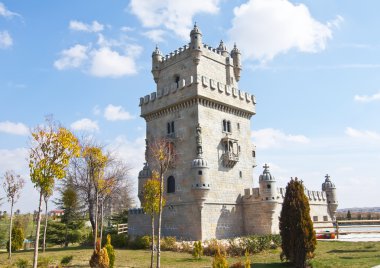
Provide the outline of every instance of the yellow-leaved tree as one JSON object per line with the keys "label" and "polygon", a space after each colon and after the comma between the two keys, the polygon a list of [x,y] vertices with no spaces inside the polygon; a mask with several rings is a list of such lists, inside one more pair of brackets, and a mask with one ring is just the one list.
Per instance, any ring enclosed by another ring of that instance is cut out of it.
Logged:
{"label": "yellow-leaved tree", "polygon": [[44,195],[51,192],[54,188],[55,180],[64,178],[66,174],[66,168],[68,165],[71,158],[74,157],[79,156],[80,148],[78,140],[69,130],[59,125],[50,118],[47,118],[45,125],[38,126],[31,132],[31,141],[29,153],[29,161],[30,177],[36,188],[39,192],[39,204],[37,218],[36,234],[34,250],[33,268],[37,267],[39,241],[41,217],[41,207]]}
{"label": "yellow-leaved tree", "polygon": [[175,163],[177,159],[174,142],[169,139],[163,138],[155,140],[151,141],[148,141],[148,161],[153,167],[153,171],[156,171],[158,174],[158,180],[160,181],[159,194],[158,219],[158,227],[157,250],[157,260],[156,267],[160,268],[161,244],[160,245],[161,233],[162,218],[163,202],[163,189],[164,177],[170,168],[174,167]]}
{"label": "yellow-leaved tree", "polygon": [[[143,201],[142,206],[145,212],[151,216],[151,221],[152,235],[151,242],[152,240],[151,249],[151,263],[150,267],[153,268],[154,258],[154,239],[155,217],[154,219],[155,214],[159,212],[160,200],[160,184],[159,175],[157,171],[153,171],[152,178],[146,181],[143,187]],[[162,205],[165,206],[165,200],[163,197],[162,201]]]}
{"label": "yellow-leaved tree", "polygon": [[101,148],[96,146],[88,146],[82,149],[82,156],[85,160],[87,164],[88,169],[87,169],[90,180],[92,180],[94,187],[96,200],[95,211],[95,227],[93,235],[94,235],[94,249],[96,249],[96,245],[98,236],[98,224],[99,196],[103,191],[107,184],[104,178],[104,173],[108,158],[106,155],[104,155]]}

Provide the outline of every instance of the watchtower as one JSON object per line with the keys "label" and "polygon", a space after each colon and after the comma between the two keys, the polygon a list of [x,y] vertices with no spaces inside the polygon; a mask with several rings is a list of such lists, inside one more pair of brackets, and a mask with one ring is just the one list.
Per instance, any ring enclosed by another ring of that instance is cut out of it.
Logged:
{"label": "watchtower", "polygon": [[[242,210],[239,203],[239,198],[245,189],[253,186],[252,169],[255,165],[255,148],[251,142],[251,132],[250,119],[255,113],[255,97],[239,89],[238,83],[241,71],[241,55],[236,45],[229,54],[222,40],[216,49],[203,43],[201,30],[196,24],[190,33],[190,43],[163,56],[157,46],[152,55],[152,72],[156,87],[156,91],[140,99],[141,115],[146,120],[146,132],[147,146],[156,139],[168,138],[174,145],[177,156],[176,164],[165,174],[164,186],[166,202],[163,219],[163,234],[185,238],[189,236],[193,239],[205,239],[213,237],[226,237],[242,234]],[[139,175],[139,197],[141,197],[143,183],[149,178],[151,164],[149,162]]]}

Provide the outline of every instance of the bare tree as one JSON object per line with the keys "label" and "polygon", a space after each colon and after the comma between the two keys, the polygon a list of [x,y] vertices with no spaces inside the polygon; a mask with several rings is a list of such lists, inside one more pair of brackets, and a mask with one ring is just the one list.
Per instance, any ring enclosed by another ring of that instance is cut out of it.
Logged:
{"label": "bare tree", "polygon": [[[86,159],[82,157],[76,158],[71,161],[68,173],[68,177],[78,193],[79,202],[85,207],[88,213],[94,236],[97,231],[98,214],[97,211],[101,211],[103,204],[115,201],[116,207],[123,208],[128,208],[131,201],[131,192],[132,188],[128,178],[129,167],[122,161],[118,159],[111,153],[108,152],[104,154],[107,158],[101,180],[99,183],[91,177],[92,172],[91,169],[92,167]],[[103,148],[94,142],[84,138],[82,142],[83,148],[88,147],[94,147]],[[106,213],[98,213],[100,214],[104,214],[99,216],[100,225],[102,225],[102,219]],[[100,202],[97,202],[97,195]],[[100,233],[102,236],[102,231]]]}
{"label": "bare tree", "polygon": [[3,186],[5,193],[6,191],[6,196],[11,205],[10,221],[9,232],[9,250],[8,259],[11,259],[12,247],[12,235],[13,213],[13,207],[15,203],[16,203],[20,196],[21,191],[24,185],[24,179],[13,171],[11,170],[5,172]]}

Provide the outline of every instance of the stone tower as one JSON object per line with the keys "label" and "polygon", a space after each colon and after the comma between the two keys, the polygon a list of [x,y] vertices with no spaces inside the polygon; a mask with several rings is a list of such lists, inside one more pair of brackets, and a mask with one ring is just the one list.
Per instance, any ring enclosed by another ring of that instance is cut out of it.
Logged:
{"label": "stone tower", "polygon": [[[140,99],[141,115],[146,121],[146,132],[147,146],[156,139],[166,138],[173,142],[177,155],[176,164],[165,174],[164,189],[166,201],[163,218],[163,234],[192,239],[206,239],[214,237],[220,238],[241,235],[243,231],[242,210],[240,198],[246,188],[251,188],[253,184],[252,169],[255,165],[255,148],[251,142],[251,132],[250,119],[255,113],[255,99],[253,95],[239,90],[238,82],[240,78],[241,68],[240,51],[235,46],[230,54],[223,42],[216,49],[202,43],[202,32],[195,24],[190,34],[190,43],[164,56],[157,47],[152,55],[152,72],[156,87],[156,91]],[[139,174],[139,196],[140,198],[143,184],[151,174],[149,162]]]}

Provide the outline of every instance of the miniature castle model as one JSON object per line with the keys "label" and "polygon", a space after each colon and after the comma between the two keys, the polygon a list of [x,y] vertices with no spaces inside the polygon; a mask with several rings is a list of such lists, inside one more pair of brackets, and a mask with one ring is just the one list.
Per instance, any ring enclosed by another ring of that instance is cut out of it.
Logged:
{"label": "miniature castle model", "polygon": [[[188,240],[203,240],[213,238],[225,238],[253,234],[279,233],[279,217],[285,193],[285,188],[277,188],[276,181],[269,171],[269,166],[265,165],[263,173],[259,179],[259,188],[253,188],[252,170],[255,166],[255,147],[251,142],[251,132],[250,119],[255,113],[255,96],[239,89],[238,84],[241,73],[241,54],[235,45],[232,51],[228,52],[223,42],[215,49],[203,43],[201,30],[195,25],[190,34],[191,42],[164,57],[157,47],[152,55],[152,74],[157,87],[156,91],[140,99],[141,115],[146,121],[146,136],[147,146],[154,140],[162,138],[169,139],[174,144],[177,156],[176,164],[165,173],[164,190],[166,204],[163,210],[162,225],[162,234]],[[337,207],[336,188],[327,175],[321,191],[310,191],[305,188],[305,194],[309,197],[311,218],[318,222],[334,220]],[[143,209],[130,209],[128,219],[129,235],[134,236],[151,234],[150,216],[144,213]],[[152,176],[151,163],[146,163],[138,178],[138,195],[141,202],[143,185]]]}

